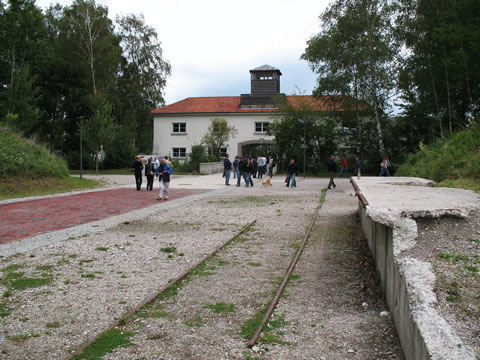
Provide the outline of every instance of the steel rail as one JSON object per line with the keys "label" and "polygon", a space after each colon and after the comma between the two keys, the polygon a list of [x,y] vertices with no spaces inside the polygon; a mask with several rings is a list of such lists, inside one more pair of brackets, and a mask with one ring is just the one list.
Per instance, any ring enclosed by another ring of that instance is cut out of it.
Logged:
{"label": "steel rail", "polygon": [[159,296],[166,291],[172,286],[180,282],[188,276],[192,271],[215,255],[243,233],[249,228],[256,223],[256,219],[243,227],[239,232],[218,247],[183,273],[178,276],[171,282],[167,284],[159,290],[154,293],[141,303],[130,310],[113,323],[106,329],[102,331],[94,337],[81,344],[79,348],[74,353],[70,354],[69,359],[73,359],[76,355],[80,355],[85,349],[85,348],[91,344],[106,332],[120,326],[121,321],[134,315],[138,310],[151,303]]}
{"label": "steel rail", "polygon": [[300,257],[307,242],[316,220],[319,212],[323,205],[323,202],[325,198],[325,190],[322,194],[321,201],[320,205],[317,208],[311,223],[307,232],[293,260],[292,260],[284,278],[267,310],[261,323],[252,337],[247,343],[247,347],[252,348],[255,344],[260,336],[265,326],[268,322],[276,307],[280,298],[293,271]]}
{"label": "steel rail", "polygon": [[358,186],[351,176],[350,178],[350,181],[355,191],[355,196],[361,201],[362,205],[364,208],[369,205],[368,201],[367,200],[361,192],[360,188]]}

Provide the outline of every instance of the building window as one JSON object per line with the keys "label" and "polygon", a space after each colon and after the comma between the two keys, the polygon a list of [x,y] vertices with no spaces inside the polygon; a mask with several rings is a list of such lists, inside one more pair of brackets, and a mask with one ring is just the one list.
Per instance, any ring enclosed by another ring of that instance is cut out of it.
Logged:
{"label": "building window", "polygon": [[173,123],[173,133],[186,133],[186,123]]}
{"label": "building window", "polygon": [[255,132],[259,133],[263,133],[267,132],[268,128],[269,122],[256,122],[255,125]]}
{"label": "building window", "polygon": [[186,156],[186,148],[173,148],[173,158],[185,158]]}
{"label": "building window", "polygon": [[227,153],[227,148],[221,148],[220,151],[220,156],[223,158],[225,158]]}

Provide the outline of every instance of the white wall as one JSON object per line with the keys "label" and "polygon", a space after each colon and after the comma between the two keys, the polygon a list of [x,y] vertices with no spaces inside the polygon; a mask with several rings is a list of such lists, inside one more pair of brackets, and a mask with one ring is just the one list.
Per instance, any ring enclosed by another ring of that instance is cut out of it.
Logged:
{"label": "white wall", "polygon": [[[163,114],[158,114],[154,116],[154,141],[152,153],[173,156],[172,148],[180,148],[185,147],[187,155],[191,152],[191,146],[200,144],[203,137],[207,131],[212,119],[218,117],[226,120],[229,126],[235,126],[238,132],[233,138],[228,141],[227,153],[233,158],[238,153],[238,144],[242,142],[255,140],[260,142],[260,139],[272,141],[275,137],[262,134],[255,133],[255,122],[271,122],[273,119],[271,113],[262,113],[258,114],[246,113],[248,114],[229,113],[221,114],[217,113],[215,114],[204,114],[200,115],[194,114],[181,115]],[[186,134],[178,135],[173,133],[173,124],[177,122],[181,123],[186,122]]]}

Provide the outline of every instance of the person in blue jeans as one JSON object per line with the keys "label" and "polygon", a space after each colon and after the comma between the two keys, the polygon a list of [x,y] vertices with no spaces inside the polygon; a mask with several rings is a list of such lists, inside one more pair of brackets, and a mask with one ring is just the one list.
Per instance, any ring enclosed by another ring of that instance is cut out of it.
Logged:
{"label": "person in blue jeans", "polygon": [[224,165],[225,181],[225,185],[230,186],[229,182],[230,178],[231,171],[232,167],[232,163],[229,158],[229,154],[226,154],[224,161]]}
{"label": "person in blue jeans", "polygon": [[296,177],[298,170],[294,159],[291,159],[287,170],[288,172],[287,187],[290,187],[290,189],[296,188]]}
{"label": "person in blue jeans", "polygon": [[388,157],[384,157],[384,159],[380,165],[381,166],[381,170],[379,175],[377,176],[387,176],[387,177],[391,176],[388,168],[389,166],[389,159]]}
{"label": "person in blue jeans", "polygon": [[240,176],[238,168],[239,159],[238,156],[235,156],[235,158],[233,162],[233,179]]}
{"label": "person in blue jeans", "polygon": [[250,158],[246,158],[246,163],[245,168],[244,179],[245,177],[246,187],[252,186],[250,187],[253,187],[254,186],[252,178],[252,174],[253,174],[255,170],[254,170],[252,162]]}

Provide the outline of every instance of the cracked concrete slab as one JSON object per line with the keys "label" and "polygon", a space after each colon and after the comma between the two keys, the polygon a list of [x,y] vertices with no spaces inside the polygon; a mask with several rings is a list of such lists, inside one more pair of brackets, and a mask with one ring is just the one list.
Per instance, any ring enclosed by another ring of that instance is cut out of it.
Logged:
{"label": "cracked concrete slab", "polygon": [[480,209],[480,195],[468,190],[435,187],[432,181],[418,178],[392,177],[364,177],[350,179],[362,204],[360,210],[364,231],[369,239],[369,245],[377,263],[377,269],[382,275],[382,282],[390,308],[394,317],[405,354],[408,359],[476,359],[475,351],[463,343],[451,326],[437,311],[437,298],[434,291],[436,278],[430,263],[410,257],[407,251],[416,246],[418,234],[415,218],[435,218],[446,216],[466,218]]}

